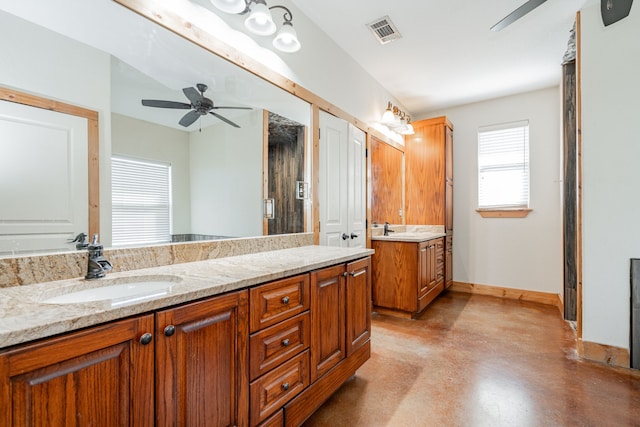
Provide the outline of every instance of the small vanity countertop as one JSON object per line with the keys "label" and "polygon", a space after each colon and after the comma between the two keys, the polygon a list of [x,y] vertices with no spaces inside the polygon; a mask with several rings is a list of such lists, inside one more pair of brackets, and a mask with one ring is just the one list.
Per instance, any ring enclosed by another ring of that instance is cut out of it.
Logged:
{"label": "small vanity countertop", "polygon": [[[5,288],[0,288],[0,348],[6,347],[138,314],[149,312],[194,300],[263,283],[372,255],[374,250],[361,248],[341,248],[318,246],[299,247],[209,260],[107,274],[105,278],[88,281],[81,278]],[[169,280],[175,282],[166,294],[150,300],[112,307],[111,300],[80,303],[54,304],[38,302],[68,292],[99,286],[105,282],[112,284],[132,282],[145,280]]]}
{"label": "small vanity countertop", "polygon": [[372,228],[372,233],[371,240],[409,242],[414,242],[418,243],[446,236],[444,230],[444,226],[420,225],[390,225],[389,229],[394,231],[387,236],[383,236],[383,227],[379,226],[375,228]]}

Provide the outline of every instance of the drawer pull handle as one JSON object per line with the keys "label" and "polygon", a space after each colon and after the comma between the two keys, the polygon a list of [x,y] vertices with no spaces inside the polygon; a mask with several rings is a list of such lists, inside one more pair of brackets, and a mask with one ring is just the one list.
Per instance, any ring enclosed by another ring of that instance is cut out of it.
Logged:
{"label": "drawer pull handle", "polygon": [[284,304],[289,304],[290,300],[291,299],[287,296],[286,296],[282,298],[281,301]]}
{"label": "drawer pull handle", "polygon": [[152,340],[152,334],[150,333],[144,333],[140,338],[140,342],[142,345],[146,345],[150,343]]}
{"label": "drawer pull handle", "polygon": [[284,347],[288,347],[290,344],[290,340],[288,339],[284,339],[282,342],[282,346]]}
{"label": "drawer pull handle", "polygon": [[165,327],[163,331],[165,335],[166,336],[168,337],[173,335],[175,332],[175,326],[171,325],[169,325]]}
{"label": "drawer pull handle", "polygon": [[289,387],[289,383],[283,383],[285,384],[281,384],[283,385],[281,386],[284,391],[287,391],[288,390],[290,386]]}

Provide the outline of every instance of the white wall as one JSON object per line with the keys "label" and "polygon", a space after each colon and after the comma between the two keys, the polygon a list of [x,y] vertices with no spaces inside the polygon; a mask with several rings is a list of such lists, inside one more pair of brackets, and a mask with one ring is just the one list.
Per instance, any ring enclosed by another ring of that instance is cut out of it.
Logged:
{"label": "white wall", "polygon": [[582,10],[582,52],[583,163],[583,340],[625,348],[629,348],[629,336],[630,258],[640,257],[640,201],[636,189],[640,181],[640,100],[640,5],[634,4],[629,17],[606,28],[602,24],[599,5]]}
{"label": "white wall", "polygon": [[[560,93],[558,87],[546,89],[452,108],[428,116],[446,115],[454,125],[454,226],[453,279],[456,281],[561,294],[563,282],[562,241],[562,218],[560,198]],[[477,131],[480,126],[510,122],[529,119],[530,132],[530,206],[533,210],[527,218],[517,219],[482,218],[477,212]]]}
{"label": "white wall", "polygon": [[[104,159],[110,156],[110,98],[110,56],[83,44],[19,19],[0,10],[0,26],[2,33],[0,40],[0,86],[8,87],[25,92],[79,106],[99,112],[100,157]],[[101,239],[105,244],[109,244],[111,231],[111,199],[107,200],[101,199],[100,220],[102,233],[105,239]],[[107,164],[101,163],[100,176],[100,194],[110,194],[110,169]]]}
{"label": "white wall", "polygon": [[180,5],[188,13],[193,14],[193,21],[209,31],[217,38],[300,85],[366,123],[372,124],[380,119],[386,108],[387,102],[391,101],[402,110],[407,110],[359,64],[288,0],[282,0],[277,3],[289,8],[293,15],[293,23],[302,46],[301,51],[291,54],[278,52],[271,44],[272,37],[249,36],[243,24],[244,16],[226,14],[213,8],[207,0],[194,0],[188,5]]}
{"label": "white wall", "polygon": [[262,172],[263,150],[262,145],[263,123],[261,110],[253,110],[244,115],[234,118],[240,129],[221,123],[205,129],[201,132],[192,132],[190,137],[191,149],[191,174],[192,226],[193,233],[237,237],[258,236],[263,234],[262,225]]}
{"label": "white wall", "polygon": [[186,234],[191,233],[191,223],[190,177],[189,166],[190,159],[189,148],[189,132],[175,129],[139,120],[113,113],[112,118],[112,153],[124,155],[146,160],[152,160],[170,163],[172,167],[172,230],[172,234]]}

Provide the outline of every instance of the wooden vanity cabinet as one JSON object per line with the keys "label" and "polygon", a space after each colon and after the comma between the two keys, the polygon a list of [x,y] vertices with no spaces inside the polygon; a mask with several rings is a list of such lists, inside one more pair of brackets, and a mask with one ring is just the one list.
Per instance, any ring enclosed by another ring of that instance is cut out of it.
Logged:
{"label": "wooden vanity cabinet", "polygon": [[153,332],[154,324],[153,315],[145,315],[108,324],[21,346],[15,349],[0,353],[0,426],[34,426],[38,425],[61,426],[91,425],[108,427],[113,426],[154,426],[154,349],[153,340],[147,341]]}
{"label": "wooden vanity cabinet", "polygon": [[310,285],[310,277],[308,273],[273,282],[250,289],[251,315],[250,360],[250,425],[255,426],[265,421],[310,384],[310,356],[311,330],[309,309],[311,304]]}
{"label": "wooden vanity cabinet", "polygon": [[26,345],[0,354],[0,426],[33,426],[38,425],[67,426],[86,425],[110,427],[115,426],[248,426],[248,303],[247,290],[214,297],[131,319],[122,320]]}
{"label": "wooden vanity cabinet", "polygon": [[438,238],[422,242],[409,242],[373,240],[372,247],[375,251],[372,260],[372,285],[374,310],[409,317],[414,317],[422,311],[444,288],[444,238]]}
{"label": "wooden vanity cabinet", "polygon": [[300,426],[310,415],[346,381],[355,374],[356,370],[370,357],[371,311],[371,259],[367,257],[359,260],[311,272],[311,349],[311,385],[285,406],[285,426],[290,427]]}
{"label": "wooden vanity cabinet", "polygon": [[237,291],[82,330],[0,351],[0,426],[60,425],[131,426],[299,426],[370,357],[371,301],[371,262],[369,257]]}
{"label": "wooden vanity cabinet", "polygon": [[156,426],[246,426],[248,422],[248,290],[223,295],[156,312]]}

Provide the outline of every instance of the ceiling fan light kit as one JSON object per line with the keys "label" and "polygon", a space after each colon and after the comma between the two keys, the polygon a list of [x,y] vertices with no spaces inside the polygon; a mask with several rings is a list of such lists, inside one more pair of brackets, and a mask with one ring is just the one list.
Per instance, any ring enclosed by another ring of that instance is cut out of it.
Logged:
{"label": "ceiling fan light kit", "polygon": [[271,10],[280,8],[284,10],[283,19],[283,23],[272,43],[275,48],[283,52],[292,53],[299,51],[302,46],[293,27],[291,11],[286,6],[278,5],[268,7],[265,0],[210,0],[213,6],[226,13],[243,15],[248,14],[245,19],[244,24],[248,31],[254,34],[262,36],[269,36],[276,33],[277,26],[272,17]]}

